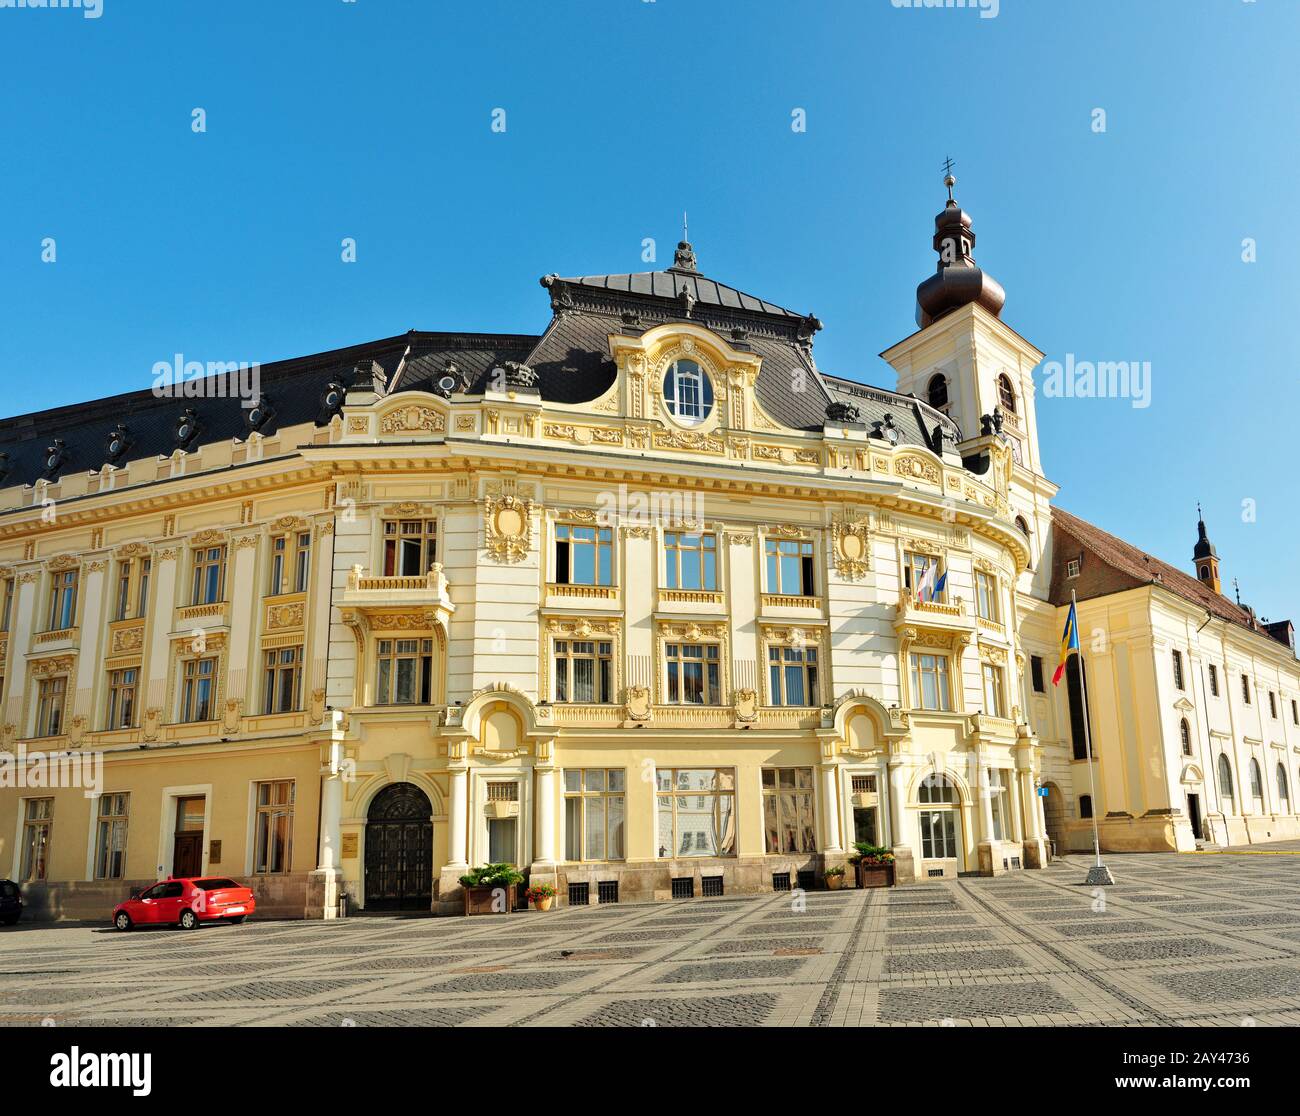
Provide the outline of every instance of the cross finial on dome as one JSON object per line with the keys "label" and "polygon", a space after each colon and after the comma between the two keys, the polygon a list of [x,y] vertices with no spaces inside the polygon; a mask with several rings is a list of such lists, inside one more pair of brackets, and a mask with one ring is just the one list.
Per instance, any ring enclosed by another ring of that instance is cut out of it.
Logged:
{"label": "cross finial on dome", "polygon": [[944,183],[948,190],[948,199],[949,203],[954,203],[953,188],[956,184],[956,180],[952,173],[955,163],[950,157],[945,157],[943,168],[945,174]]}

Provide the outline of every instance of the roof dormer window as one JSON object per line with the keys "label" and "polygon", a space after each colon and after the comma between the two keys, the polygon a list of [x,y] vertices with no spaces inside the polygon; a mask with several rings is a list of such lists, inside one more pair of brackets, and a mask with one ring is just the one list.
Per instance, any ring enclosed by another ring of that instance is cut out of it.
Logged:
{"label": "roof dormer window", "polygon": [[708,418],[713,409],[714,395],[710,379],[696,362],[679,358],[669,365],[663,383],[663,395],[668,411],[681,424],[691,426],[698,425]]}

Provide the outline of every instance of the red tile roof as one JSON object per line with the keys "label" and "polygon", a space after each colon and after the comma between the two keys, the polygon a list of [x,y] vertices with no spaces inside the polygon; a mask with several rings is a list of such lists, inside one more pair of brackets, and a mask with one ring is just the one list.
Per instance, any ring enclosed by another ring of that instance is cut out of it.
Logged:
{"label": "red tile roof", "polygon": [[1052,507],[1053,526],[1065,532],[1109,567],[1141,584],[1156,584],[1223,619],[1250,629],[1268,638],[1249,611],[1203,584],[1195,577],[1141,550],[1086,521],[1057,507]]}

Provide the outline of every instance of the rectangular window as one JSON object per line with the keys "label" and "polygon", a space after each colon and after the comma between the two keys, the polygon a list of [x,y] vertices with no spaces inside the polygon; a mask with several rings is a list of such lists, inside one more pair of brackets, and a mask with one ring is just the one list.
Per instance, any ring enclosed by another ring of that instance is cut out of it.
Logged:
{"label": "rectangular window", "polygon": [[0,590],[0,632],[9,632],[12,616],[12,609],[15,591],[15,577],[4,578]]}
{"label": "rectangular window", "polygon": [[143,617],[147,614],[152,563],[151,558],[142,558],[139,563],[139,571],[137,580],[135,617]]}
{"label": "rectangular window", "polygon": [[21,882],[38,882],[47,879],[48,859],[52,830],[53,799],[49,798],[27,799],[25,805],[21,868]]}
{"label": "rectangular window", "polygon": [[612,702],[613,644],[608,641],[556,640],[554,644],[555,694],[554,700],[558,703],[608,703]]}
{"label": "rectangular window", "polygon": [[128,618],[130,614],[131,602],[132,571],[133,562],[129,560],[119,560],[118,565],[118,575],[113,614],[113,620],[123,620]]}
{"label": "rectangular window", "polygon": [[117,580],[114,592],[113,619],[118,621],[145,616],[147,611],[148,589],[151,570],[151,558],[123,559],[118,562]]}
{"label": "rectangular window", "polygon": [[1278,715],[1277,710],[1276,695],[1274,691],[1269,691],[1268,695],[1270,712],[1270,716],[1274,719],[1276,719]]}
{"label": "rectangular window", "polygon": [[302,671],[303,650],[301,645],[264,651],[264,690],[263,713],[267,714],[292,712],[301,709]]}
{"label": "rectangular window", "polygon": [[1067,561],[1066,570],[1066,576],[1070,579],[1077,579],[1080,575],[1081,564],[1079,559],[1072,559]]}
{"label": "rectangular window", "polygon": [[922,845],[922,855],[924,859],[956,859],[958,855],[956,835],[956,813],[952,808],[941,810],[924,810],[919,813],[919,817]]}
{"label": "rectangular window", "polygon": [[717,543],[715,534],[689,534],[670,531],[665,533],[665,565],[666,587],[671,589],[694,590],[717,590]]}
{"label": "rectangular window", "polygon": [[657,827],[658,857],[666,859],[682,856],[702,857],[734,855],[735,846],[735,778],[732,769],[660,769],[656,771]]}
{"label": "rectangular window", "polygon": [[106,727],[109,731],[133,727],[135,723],[138,680],[139,668],[131,667],[109,671],[108,680],[108,713]]}
{"label": "rectangular window", "polygon": [[1008,772],[999,769],[988,770],[991,813],[994,840],[1002,841],[1010,839],[1010,826]]}
{"label": "rectangular window", "polygon": [[224,599],[224,580],[226,556],[226,548],[223,546],[194,549],[193,555],[192,605],[198,605],[218,603]]}
{"label": "rectangular window", "polygon": [[[1294,698],[1291,702],[1291,708],[1293,720],[1293,724],[1300,725],[1300,706]],[[3,679],[0,677],[0,695],[3,691]]]}
{"label": "rectangular window", "polygon": [[997,593],[997,581],[996,577],[982,570],[976,570],[974,577],[977,609],[979,617],[988,621],[997,622],[999,617]]}
{"label": "rectangular window", "polygon": [[55,631],[71,628],[75,620],[79,574],[79,570],[69,570],[52,573],[48,630]]}
{"label": "rectangular window", "polygon": [[572,862],[587,861],[620,860],[624,858],[625,794],[625,773],[623,769],[565,769],[564,774],[565,859]]}
{"label": "rectangular window", "polygon": [[437,562],[437,521],[433,519],[404,519],[400,520],[386,520],[383,524],[383,538],[384,542],[383,563],[384,576],[420,577],[426,575],[433,564]]}
{"label": "rectangular window", "polygon": [[767,538],[764,543],[765,553],[767,592],[773,594],[796,596],[816,596],[816,583],[814,573],[814,547],[811,541],[788,540]]}
{"label": "rectangular window", "polygon": [[404,639],[400,640],[379,640],[377,647],[377,679],[375,705],[412,704],[429,704],[431,700],[431,680],[433,643],[432,639]]}
{"label": "rectangular window", "polygon": [[949,663],[946,655],[928,653],[912,653],[909,657],[914,708],[926,710],[950,711],[952,707],[949,682]]}
{"label": "rectangular window", "polygon": [[720,699],[719,644],[667,644],[665,648],[667,675],[668,703],[675,704],[719,705]]}
{"label": "rectangular window", "polygon": [[771,646],[768,649],[770,701],[773,706],[811,707],[819,704],[820,698],[818,687],[818,660],[816,648]]}
{"label": "rectangular window", "polygon": [[555,580],[557,584],[612,586],[612,529],[605,527],[584,527],[565,524],[556,524],[556,555]]}
{"label": "rectangular window", "polygon": [[59,736],[64,730],[64,716],[67,680],[65,675],[40,679],[38,686],[37,719],[35,735],[39,737]]}
{"label": "rectangular window", "polygon": [[[935,567],[933,586],[937,586],[944,573],[939,556],[916,552],[906,551],[904,555],[903,572],[904,587],[915,597],[924,579],[927,572],[931,567]],[[926,599],[945,604],[947,595],[946,587],[933,592]]]}
{"label": "rectangular window", "polygon": [[291,780],[257,783],[254,874],[282,874],[290,871],[292,830],[295,794],[295,783]]}
{"label": "rectangular window", "polygon": [[124,875],[129,803],[129,794],[105,794],[100,797],[97,823],[94,870],[94,879],[121,879]]}
{"label": "rectangular window", "polygon": [[1045,693],[1044,670],[1044,663],[1042,657],[1038,656],[1031,656],[1031,674],[1033,691],[1037,693]]}
{"label": "rectangular window", "polygon": [[1219,697],[1219,681],[1217,668],[1214,664],[1210,664],[1208,669],[1209,671],[1209,684],[1211,696]]}
{"label": "rectangular window", "polygon": [[1249,678],[1244,672],[1241,676],[1241,683],[1243,700],[1246,705],[1251,705],[1251,692]]}
{"label": "rectangular window", "polygon": [[763,768],[761,773],[766,849],[767,854],[807,854],[816,852],[816,833],[814,817],[813,784],[813,770],[809,767],[799,768]]}
{"label": "rectangular window", "polygon": [[1179,690],[1185,690],[1185,684],[1182,653],[1176,649],[1172,651],[1173,677],[1175,686]]}
{"label": "rectangular window", "polygon": [[982,666],[982,675],[984,699],[984,712],[989,716],[1002,718],[1006,716],[1005,708],[1003,682],[1003,672],[1002,667],[985,662]]}
{"label": "rectangular window", "polygon": [[306,591],[310,567],[312,532],[304,531],[275,536],[271,541],[271,561],[267,593],[272,596]]}
{"label": "rectangular window", "polygon": [[217,674],[217,660],[212,658],[185,660],[183,671],[180,721],[184,723],[211,721],[215,714],[215,690]]}
{"label": "rectangular window", "polygon": [[1066,664],[1067,699],[1070,718],[1072,745],[1072,755],[1075,760],[1084,760],[1088,758],[1088,733],[1091,721],[1085,722],[1085,717],[1089,715],[1084,705],[1083,688],[1085,680],[1081,664],[1080,656],[1076,654],[1069,657]]}

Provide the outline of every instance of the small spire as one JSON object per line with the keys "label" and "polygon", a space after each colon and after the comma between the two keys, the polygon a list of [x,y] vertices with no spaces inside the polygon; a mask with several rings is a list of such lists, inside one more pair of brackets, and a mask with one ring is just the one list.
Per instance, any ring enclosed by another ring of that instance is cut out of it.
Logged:
{"label": "small spire", "polygon": [[946,157],[943,166],[945,173],[944,184],[948,190],[948,205],[955,205],[953,190],[956,184],[956,180],[952,173],[955,163],[950,157]]}
{"label": "small spire", "polygon": [[1241,603],[1238,579],[1234,576],[1233,580],[1234,592],[1237,605],[1241,608]]}

